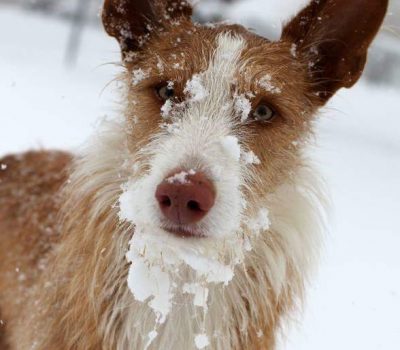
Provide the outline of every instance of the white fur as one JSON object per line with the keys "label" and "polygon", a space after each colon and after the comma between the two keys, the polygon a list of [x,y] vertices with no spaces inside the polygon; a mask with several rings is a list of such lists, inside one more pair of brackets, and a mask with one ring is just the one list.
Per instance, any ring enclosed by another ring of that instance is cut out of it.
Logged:
{"label": "white fur", "polygon": [[[233,279],[227,288],[222,285],[209,285],[208,312],[204,315],[204,308],[195,306],[192,301],[193,295],[186,293],[176,296],[173,307],[164,325],[157,329],[157,335],[148,349],[156,350],[160,349],[195,350],[195,337],[202,332],[210,336],[210,349],[221,350],[239,348],[248,335],[246,331],[253,321],[266,317],[271,307],[265,291],[269,291],[277,298],[291,291],[294,295],[301,294],[304,282],[319,249],[323,219],[323,193],[313,171],[303,168],[296,173],[296,182],[283,185],[269,198],[265,205],[269,210],[269,216],[271,221],[269,230],[249,237],[250,250],[246,252],[243,263],[236,266]],[[155,315],[146,304],[135,301],[127,286],[127,275],[125,255],[131,236],[131,228],[118,233],[113,247],[114,263],[110,264],[104,280],[111,281],[104,288],[104,299],[109,301],[109,295],[115,295],[104,316],[100,321],[100,330],[104,336],[116,350],[137,349],[145,349],[150,336],[154,335]],[[120,178],[120,170],[123,164],[123,157],[115,159],[116,152],[125,156],[123,127],[116,123],[111,123],[99,137],[95,147],[90,147],[81,167],[79,176],[95,173],[102,186],[107,185],[101,192],[95,204],[109,203],[114,200],[124,177]],[[200,241],[179,241],[188,247],[198,245]],[[191,277],[188,270],[180,272],[186,277],[189,282]],[[247,272],[249,268],[253,270],[254,278],[249,278]],[[180,242],[171,237],[170,246]],[[208,243],[211,247],[216,240],[212,239]],[[243,296],[249,300],[249,306],[245,302]],[[288,278],[289,271],[295,277]],[[243,330],[237,334],[236,329]],[[91,215],[95,216],[95,208]]]}
{"label": "white fur", "polygon": [[[136,301],[126,285],[127,271],[125,256],[132,235],[133,225],[117,233],[113,248],[114,263],[110,265],[105,277],[109,284],[104,287],[104,299],[109,306],[100,322],[100,329],[109,345],[117,350],[136,349],[166,349],[187,350],[194,349],[196,336],[207,333],[211,348],[217,350],[240,348],[249,335],[247,331],[255,320],[267,320],[271,311],[271,297],[277,300],[285,295],[301,295],[304,281],[318,249],[322,222],[321,211],[323,194],[314,176],[305,167],[298,170],[295,183],[284,184],[264,202],[268,210],[270,222],[264,221],[258,226],[265,229],[254,234],[247,223],[255,218],[243,217],[244,200],[241,191],[246,175],[246,167],[225,151],[220,141],[227,137],[241,137],[234,134],[234,102],[230,95],[230,88],[240,53],[246,43],[242,39],[223,34],[218,40],[218,47],[208,70],[199,74],[208,94],[200,101],[192,101],[183,114],[173,121],[178,124],[178,132],[170,133],[163,131],[138,154],[130,154],[126,142],[125,126],[118,123],[111,124],[88,149],[74,177],[92,179],[81,186],[89,193],[94,188],[100,189],[91,213],[94,219],[98,208],[106,203],[116,204],[123,183],[125,192],[120,199],[124,219],[129,219],[134,225],[151,225],[158,230],[164,224],[154,198],[155,187],[175,168],[202,170],[214,181],[218,195],[215,207],[198,228],[208,233],[209,239],[183,241],[166,234],[165,243],[170,248],[177,244],[202,251],[208,256],[216,254],[223,259],[240,258],[234,266],[234,274],[228,288],[221,284],[208,284],[208,309],[194,305],[192,293],[185,292],[175,295],[172,307],[165,322],[155,330],[156,316],[146,303]],[[193,279],[193,271],[182,266],[176,277],[188,286]],[[117,215],[118,208],[110,209],[110,215]],[[151,170],[143,176],[143,172],[149,164]],[[131,166],[140,159],[134,168]]]}
{"label": "white fur", "polygon": [[134,177],[126,188],[126,192],[121,199],[121,205],[124,218],[136,224],[145,224],[152,223],[157,227],[174,228],[171,223],[164,220],[154,196],[157,186],[175,169],[203,171],[215,185],[217,197],[215,204],[208,215],[197,225],[185,229],[199,231],[206,236],[219,237],[234,234],[240,225],[243,204],[240,186],[243,182],[243,173],[241,164],[229,154],[224,147],[224,139],[232,135],[235,123],[232,117],[234,105],[231,95],[231,88],[241,52],[245,45],[244,39],[226,34],[218,37],[217,47],[214,57],[207,70],[195,76],[197,90],[203,90],[201,99],[195,99],[189,94],[188,106],[182,112],[175,115],[171,119],[176,131],[172,133],[164,132],[160,133],[152,143],[142,150],[143,158],[149,160],[150,170],[148,175],[139,179]]}

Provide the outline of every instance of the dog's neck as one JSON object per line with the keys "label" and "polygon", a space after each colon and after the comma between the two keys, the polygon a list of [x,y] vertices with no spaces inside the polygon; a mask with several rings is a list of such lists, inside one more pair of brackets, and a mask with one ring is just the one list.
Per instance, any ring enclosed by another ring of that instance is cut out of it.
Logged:
{"label": "dog's neck", "polygon": [[[65,301],[61,310],[63,317],[54,321],[54,326],[62,327],[61,320],[69,319],[72,328],[65,335],[67,343],[69,336],[76,338],[80,333],[86,344],[88,350],[100,345],[105,348],[124,349],[134,346],[145,350],[151,332],[155,330],[155,314],[146,303],[137,302],[127,287],[128,264],[125,256],[133,233],[131,226],[119,222],[118,211],[115,205],[121,192],[121,185],[126,179],[121,171],[126,152],[124,138],[124,123],[109,123],[107,130],[87,148],[86,153],[77,163],[66,192],[69,198],[64,207],[65,228],[69,233],[62,245],[57,263],[57,273],[71,271],[71,260],[76,262],[68,283],[62,286]],[[274,342],[276,330],[283,316],[294,310],[301,298],[304,282],[318,247],[322,225],[320,213],[322,194],[312,173],[305,166],[298,169],[294,182],[282,185],[269,199],[271,226],[269,230],[251,238],[251,250],[246,253],[244,263],[236,266],[233,279],[228,285],[210,285],[208,312],[193,306],[189,295],[176,295],[173,308],[166,321],[158,330],[159,335],[153,342],[150,348],[167,349],[193,349],[195,336],[203,330],[207,333],[213,349],[246,348],[247,344],[259,344],[259,350]],[[81,316],[69,310],[77,310],[69,306],[80,303],[87,314],[83,325]],[[90,329],[91,321],[98,325],[98,329]],[[120,155],[120,159],[115,158],[116,153]],[[121,167],[115,166],[120,161]]]}

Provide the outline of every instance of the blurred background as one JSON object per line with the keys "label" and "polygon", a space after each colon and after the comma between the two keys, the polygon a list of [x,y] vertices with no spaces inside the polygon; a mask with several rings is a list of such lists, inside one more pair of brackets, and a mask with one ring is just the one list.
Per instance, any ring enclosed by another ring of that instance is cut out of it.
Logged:
{"label": "blurred background", "polygon": [[[323,110],[317,124],[316,143],[309,151],[331,190],[332,212],[321,265],[312,284],[304,314],[285,333],[280,350],[335,350],[339,349],[388,350],[400,350],[400,111],[400,0],[391,0],[390,9],[384,26],[370,51],[369,61],[363,78],[353,89],[340,91]],[[94,131],[99,119],[119,113],[118,86],[113,79],[120,69],[115,63],[119,61],[119,50],[117,44],[103,32],[99,17],[102,0],[0,0],[0,156],[29,149],[52,148],[75,150]],[[308,0],[201,0],[196,3],[195,19],[201,22],[227,20],[239,22],[272,39],[279,38],[283,22],[296,13]]]}

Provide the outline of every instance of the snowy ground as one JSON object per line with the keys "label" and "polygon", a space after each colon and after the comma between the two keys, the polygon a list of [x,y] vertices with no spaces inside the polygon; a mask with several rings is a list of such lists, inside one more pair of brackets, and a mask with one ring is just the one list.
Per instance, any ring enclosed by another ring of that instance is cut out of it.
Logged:
{"label": "snowy ground", "polygon": [[[322,115],[318,128],[318,147],[315,151],[317,162],[332,191],[333,213],[320,272],[310,291],[304,319],[289,334],[289,341],[281,348],[292,350],[333,350],[342,349],[385,350],[400,349],[400,227],[398,219],[400,208],[400,124],[399,113],[400,91],[374,88],[363,82],[350,91],[343,91],[333,99]],[[74,150],[90,134],[99,117],[116,113],[118,107],[112,86],[102,90],[118,71],[117,66],[101,64],[118,61],[118,46],[98,30],[89,28],[85,33],[80,59],[75,69],[68,70],[63,67],[62,61],[69,27],[64,23],[0,7],[0,99],[1,103],[0,122],[0,155],[32,148],[49,147]]]}

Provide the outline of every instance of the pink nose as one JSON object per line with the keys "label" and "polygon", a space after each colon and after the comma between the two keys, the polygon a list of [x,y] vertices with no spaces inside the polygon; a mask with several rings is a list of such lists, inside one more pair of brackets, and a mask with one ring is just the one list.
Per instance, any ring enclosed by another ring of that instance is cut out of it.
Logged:
{"label": "pink nose", "polygon": [[213,184],[207,178],[203,172],[189,172],[178,170],[164,180],[157,188],[156,193],[156,197],[163,215],[171,222],[178,225],[185,225],[197,223],[206,216],[215,203],[215,192]]}

